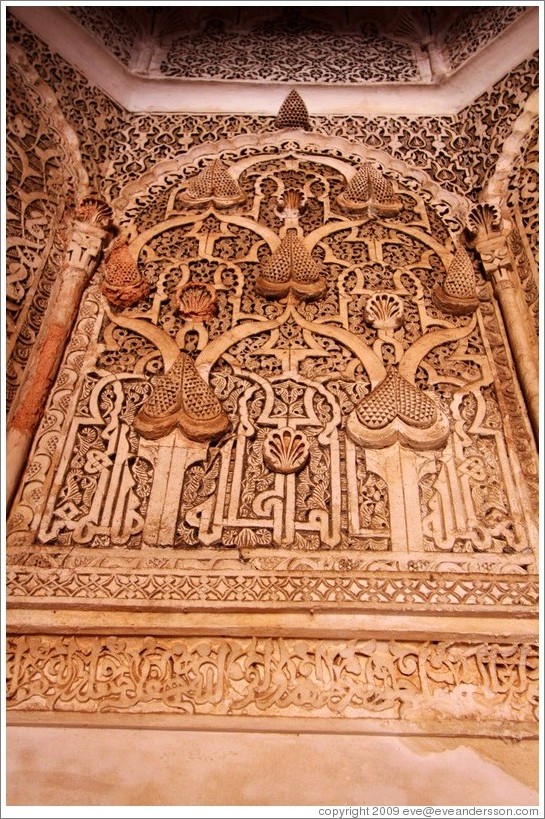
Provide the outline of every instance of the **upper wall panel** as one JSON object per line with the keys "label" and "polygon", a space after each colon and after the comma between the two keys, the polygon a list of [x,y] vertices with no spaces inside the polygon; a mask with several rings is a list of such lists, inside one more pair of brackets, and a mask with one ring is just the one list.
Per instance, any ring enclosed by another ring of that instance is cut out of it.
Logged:
{"label": "upper wall panel", "polygon": [[13,7],[13,13],[45,42],[129,111],[157,111],[274,114],[285,95],[285,84],[296,85],[305,92],[312,114],[448,115],[460,111],[532,53],[538,45],[539,9],[532,5],[515,7],[421,8],[301,8],[131,7]]}

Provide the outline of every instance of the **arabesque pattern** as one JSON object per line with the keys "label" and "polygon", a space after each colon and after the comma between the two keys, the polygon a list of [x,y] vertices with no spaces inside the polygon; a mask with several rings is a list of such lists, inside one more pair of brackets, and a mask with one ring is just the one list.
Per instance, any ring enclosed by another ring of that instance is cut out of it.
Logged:
{"label": "arabesque pattern", "polygon": [[[496,296],[498,282],[513,290],[519,277],[531,308],[537,302],[530,253],[535,241],[534,132],[512,174],[514,230],[505,236],[499,212],[483,203],[473,210],[472,221],[491,218],[501,252],[478,255],[463,233],[468,211],[489,178],[536,79],[535,61],[526,61],[467,109],[452,117],[309,117],[300,104],[287,106],[287,118],[135,114],[123,111],[15,21],[8,38],[34,57],[42,82],[20,60],[14,70],[10,221],[19,229],[8,269],[14,360],[22,370],[36,335],[21,328],[40,325],[49,284],[61,267],[66,212],[85,176],[69,132],[74,127],[91,188],[75,218],[105,220],[118,235],[85,293],[9,519],[7,580],[16,633],[9,637],[9,709],[23,718],[135,713],[152,716],[272,718],[350,720],[361,730],[507,736],[536,735],[537,649],[530,637],[537,612],[537,457]],[[395,72],[394,50],[379,39],[370,71]],[[355,631],[366,620],[397,634],[390,642]],[[178,627],[153,635],[144,624],[173,616]],[[83,232],[71,237],[70,253],[88,255]],[[124,30],[119,58],[129,62],[132,31]],[[268,618],[262,636],[251,638],[258,615]],[[92,631],[111,617],[113,637]],[[35,214],[34,193],[51,209]],[[453,63],[468,58],[453,44]],[[22,633],[30,621],[44,633]],[[287,616],[293,631],[277,631]]]}
{"label": "arabesque pattern", "polygon": [[[476,317],[455,316],[437,307],[432,285],[446,278],[461,254],[447,228],[441,241],[431,227],[428,204],[398,171],[380,183],[402,208],[396,213],[343,213],[336,204],[362,159],[316,158],[315,138],[307,136],[314,153],[273,135],[238,150],[231,148],[220,158],[245,199],[224,210],[205,203],[197,210],[187,204],[185,175],[212,165],[206,156],[176,174],[170,164],[164,178],[156,169],[152,187],[122,200],[132,254],[153,289],[137,306],[115,311],[99,307],[96,352],[79,373],[77,416],[68,418],[66,446],[50,462],[58,477],[50,490],[45,483],[38,501],[34,463],[42,462],[40,437],[15,517],[27,521],[43,543],[104,547],[111,543],[161,547],[270,548],[294,551],[347,550],[424,553],[434,552],[532,555],[534,531],[527,487],[505,455],[511,434],[507,416],[502,421],[488,337]],[[179,295],[189,285],[214,292],[219,309],[200,321],[179,311]],[[389,296],[403,313],[403,322],[384,323],[368,313],[368,301]],[[12,526],[12,542],[23,540],[25,526]],[[461,229],[453,212],[445,224]],[[460,470],[448,467],[454,457]]]}

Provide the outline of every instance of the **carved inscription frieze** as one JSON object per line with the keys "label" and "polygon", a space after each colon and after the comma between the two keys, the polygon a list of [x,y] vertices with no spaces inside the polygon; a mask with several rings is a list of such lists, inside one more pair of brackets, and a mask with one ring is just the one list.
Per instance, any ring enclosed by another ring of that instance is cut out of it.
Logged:
{"label": "carved inscription frieze", "polygon": [[457,733],[474,732],[476,725],[485,725],[487,733],[535,735],[537,728],[537,647],[531,643],[427,642],[364,640],[333,640],[221,638],[110,637],[53,635],[12,637],[8,645],[8,710],[31,709],[36,713],[133,713],[225,716],[310,717],[393,721],[418,724],[423,732],[435,720],[455,720]]}

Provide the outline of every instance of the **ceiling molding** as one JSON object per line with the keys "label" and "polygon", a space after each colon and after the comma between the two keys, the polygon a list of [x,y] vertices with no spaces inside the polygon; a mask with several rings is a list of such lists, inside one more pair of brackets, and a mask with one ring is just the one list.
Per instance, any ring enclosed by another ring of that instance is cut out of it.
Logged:
{"label": "ceiling molding", "polygon": [[[292,84],[271,82],[210,80],[190,80],[167,77],[146,77],[131,72],[116,59],[61,7],[29,6],[11,6],[10,11],[27,27],[63,58],[126,110],[133,112],[275,115]],[[470,104],[511,70],[534,53],[539,45],[539,7],[530,7],[528,11],[454,73],[440,83],[329,84],[295,83],[311,115],[368,115],[443,116],[454,115]]]}

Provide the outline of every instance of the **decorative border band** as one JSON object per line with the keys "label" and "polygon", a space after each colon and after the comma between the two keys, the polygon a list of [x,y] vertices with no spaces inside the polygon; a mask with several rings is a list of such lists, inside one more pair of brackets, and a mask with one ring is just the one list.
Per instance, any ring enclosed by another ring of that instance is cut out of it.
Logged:
{"label": "decorative border band", "polygon": [[378,726],[376,720],[397,726],[401,734],[406,723],[410,733],[429,732],[431,722],[437,722],[436,729],[462,735],[499,730],[502,735],[519,736],[537,733],[538,659],[536,645],[527,643],[349,640],[322,640],[287,638],[232,638],[200,637],[178,638],[131,636],[118,637],[53,635],[18,636],[8,639],[8,709],[40,717],[79,714],[92,722],[93,715],[137,714],[191,717],[266,717],[273,725],[275,718],[302,718],[306,721],[335,719]]}
{"label": "decorative border band", "polygon": [[518,614],[533,615],[538,611],[538,577],[518,574],[495,575],[448,573],[409,573],[389,571],[362,573],[283,571],[274,572],[239,570],[135,570],[104,568],[43,568],[32,566],[9,566],[7,572],[8,604],[13,605],[59,605],[60,600],[69,605],[102,608],[113,603],[123,605],[146,602],[148,607],[160,609],[173,606],[187,610],[209,609],[217,606],[239,608],[303,608],[317,604],[327,608],[387,609],[391,611],[450,611],[459,614],[462,609],[474,613],[500,607],[503,617]]}

